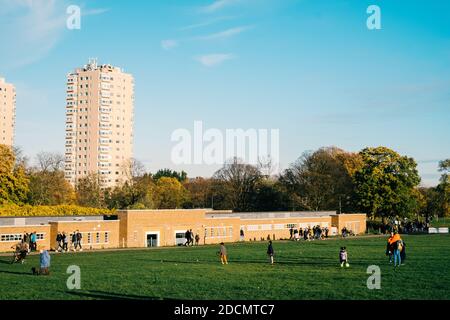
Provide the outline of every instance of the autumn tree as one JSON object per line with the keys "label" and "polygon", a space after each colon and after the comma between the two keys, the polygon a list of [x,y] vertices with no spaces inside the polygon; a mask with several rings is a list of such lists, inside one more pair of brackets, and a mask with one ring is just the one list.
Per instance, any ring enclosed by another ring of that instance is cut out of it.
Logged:
{"label": "autumn tree", "polygon": [[212,180],[206,178],[198,177],[193,179],[187,179],[183,184],[186,189],[190,195],[190,201],[186,203],[186,206],[190,208],[212,208]]}
{"label": "autumn tree", "polygon": [[28,200],[31,205],[50,205],[71,204],[75,202],[75,192],[71,184],[64,178],[64,158],[61,154],[47,153],[39,153],[36,158],[37,160],[37,166],[29,170],[29,191]]}
{"label": "autumn tree", "polygon": [[99,175],[95,173],[91,173],[83,177],[79,178],[75,186],[77,203],[82,206],[89,207],[101,208],[105,206],[104,200],[105,198],[105,194],[109,191],[104,190]]}
{"label": "autumn tree", "polygon": [[289,195],[288,205],[291,210],[332,210],[348,212],[353,212],[355,207],[354,201],[352,176],[357,169],[361,166],[359,156],[334,147],[321,148],[313,152],[306,152],[280,176],[279,181]]}
{"label": "autumn tree", "polygon": [[162,177],[157,180],[156,185],[156,201],[158,209],[169,209],[182,208],[184,203],[188,201],[189,195],[187,191],[181,183],[176,178],[170,177]]}
{"label": "autumn tree", "polygon": [[10,203],[21,204],[26,201],[28,190],[28,180],[24,163],[16,162],[15,155],[13,149],[5,145],[0,145],[0,204],[5,203]]}
{"label": "autumn tree", "polygon": [[245,212],[254,210],[254,203],[257,187],[262,178],[261,172],[259,171],[258,167],[247,164],[236,158],[229,161],[213,175],[213,193],[214,199],[219,199],[221,204],[221,208],[231,209],[235,211],[241,211]]}

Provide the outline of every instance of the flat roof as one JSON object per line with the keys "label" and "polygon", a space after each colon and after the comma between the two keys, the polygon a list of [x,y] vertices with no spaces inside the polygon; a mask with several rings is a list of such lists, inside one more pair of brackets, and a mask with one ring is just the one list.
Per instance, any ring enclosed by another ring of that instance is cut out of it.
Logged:
{"label": "flat roof", "polygon": [[272,219],[295,218],[313,218],[326,217],[336,215],[336,211],[294,211],[290,212],[239,212],[233,213],[211,212],[207,212],[206,215],[207,218],[217,218],[232,217],[244,219]]}

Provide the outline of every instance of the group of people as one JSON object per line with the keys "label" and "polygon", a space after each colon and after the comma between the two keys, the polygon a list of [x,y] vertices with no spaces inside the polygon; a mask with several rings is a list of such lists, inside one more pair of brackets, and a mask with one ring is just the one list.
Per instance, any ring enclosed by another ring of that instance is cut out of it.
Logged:
{"label": "group of people", "polygon": [[198,233],[196,234],[195,235],[191,228],[185,232],[185,237],[186,241],[184,245],[185,246],[193,246],[195,240],[195,245],[197,245],[198,246],[200,241],[200,237]]}
{"label": "group of people", "polygon": [[322,227],[318,225],[317,226],[309,227],[309,226],[305,228],[306,229],[300,228],[299,230],[292,228],[290,228],[290,240],[293,240],[298,241],[303,238],[303,239],[308,241],[316,239],[321,240],[328,238],[329,232],[329,231],[328,227]]}
{"label": "group of people", "polygon": [[28,252],[36,251],[37,249],[37,235],[36,231],[29,233],[24,231],[24,233],[22,237],[22,242],[27,243],[28,245]]}
{"label": "group of people", "polygon": [[406,220],[393,222],[386,224],[381,225],[380,230],[381,234],[388,234],[392,232],[405,233],[403,234],[414,233],[419,233],[426,232],[430,225],[429,220],[425,221],[413,220]]}
{"label": "group of people", "polygon": [[394,231],[395,232],[391,232],[390,236],[387,241],[386,252],[386,254],[389,258],[389,263],[394,263],[394,267],[399,267],[400,265],[405,263],[406,257],[406,246],[405,242],[401,239],[400,235],[398,232]]}
{"label": "group of people", "polygon": [[[58,232],[57,236],[56,237],[56,241],[58,246],[56,250],[58,252],[65,252],[69,251],[69,236],[65,233],[67,232]],[[83,236],[81,232],[77,230],[70,235],[71,247],[72,250],[75,251],[79,250],[82,251],[82,240]]]}
{"label": "group of people", "polygon": [[[24,232],[21,240],[10,248],[14,249],[13,255],[13,259],[10,263],[19,263],[24,264],[27,256],[31,251],[37,251],[36,231],[30,234]],[[39,268],[33,267],[31,271],[33,275],[49,275],[50,273],[49,269],[50,263],[51,258],[49,253],[44,246],[40,251],[40,264]]]}

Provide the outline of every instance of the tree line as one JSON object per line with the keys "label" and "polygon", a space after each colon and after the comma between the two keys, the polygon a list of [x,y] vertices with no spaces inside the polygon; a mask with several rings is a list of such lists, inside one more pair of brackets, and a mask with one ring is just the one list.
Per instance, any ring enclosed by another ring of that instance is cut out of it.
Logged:
{"label": "tree line", "polygon": [[104,187],[98,174],[90,174],[80,179],[74,187],[64,179],[64,159],[62,155],[50,153],[38,153],[34,166],[28,165],[28,161],[19,150],[0,145],[0,203],[3,207],[9,204],[39,206],[73,205],[103,209],[161,209],[184,208],[210,208],[240,212],[263,211],[309,211],[330,210],[347,213],[362,212],[372,218],[415,217],[450,216],[450,159],[441,161],[438,166],[442,174],[439,184],[435,187],[420,187],[420,178],[415,160],[385,147],[366,148],[356,153],[333,147],[326,147],[304,153],[284,171],[275,175],[270,160],[256,165],[247,164],[236,158],[230,160],[210,178],[189,178],[186,172],[178,172],[165,168],[153,174],[146,171],[142,163],[133,159],[126,164],[128,177],[114,189]]}

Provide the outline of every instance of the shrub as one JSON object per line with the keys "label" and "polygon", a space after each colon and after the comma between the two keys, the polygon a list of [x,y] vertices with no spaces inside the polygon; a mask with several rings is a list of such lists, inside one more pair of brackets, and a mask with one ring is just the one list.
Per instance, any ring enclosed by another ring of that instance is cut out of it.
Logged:
{"label": "shrub", "polygon": [[0,207],[0,217],[13,216],[21,217],[34,216],[76,216],[99,215],[108,215],[114,213],[114,210],[85,207],[73,205],[44,206],[35,206],[27,205],[21,206],[13,204],[5,204]]}

